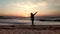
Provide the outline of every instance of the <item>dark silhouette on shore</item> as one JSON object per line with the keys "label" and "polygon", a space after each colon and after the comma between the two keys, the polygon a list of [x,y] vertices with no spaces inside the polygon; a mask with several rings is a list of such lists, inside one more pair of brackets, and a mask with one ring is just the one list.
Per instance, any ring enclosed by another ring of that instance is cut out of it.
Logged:
{"label": "dark silhouette on shore", "polygon": [[34,16],[35,16],[37,12],[33,13],[35,14],[31,13],[31,20],[33,26],[34,24]]}

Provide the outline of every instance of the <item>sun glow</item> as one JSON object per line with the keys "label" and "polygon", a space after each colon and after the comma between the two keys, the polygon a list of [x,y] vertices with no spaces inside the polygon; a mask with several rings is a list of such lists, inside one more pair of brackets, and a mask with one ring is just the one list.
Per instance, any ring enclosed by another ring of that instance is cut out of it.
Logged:
{"label": "sun glow", "polygon": [[33,9],[37,6],[33,5],[26,4],[26,5],[21,6],[21,10],[23,10],[24,16],[25,17],[29,17],[31,12],[33,12]]}
{"label": "sun glow", "polygon": [[[33,13],[42,9],[41,8],[43,8],[47,6],[46,2],[41,2],[41,3],[34,4],[34,3],[28,2],[28,3],[23,4],[18,2],[18,3],[10,3],[10,4],[8,4],[5,6],[6,9],[5,9],[7,12],[6,13],[13,14],[14,15],[15,14],[16,16],[23,16],[23,17],[27,17],[30,16],[31,11]],[[13,13],[13,12],[15,12]],[[5,12],[4,13],[5,13]]]}
{"label": "sun glow", "polygon": [[27,11],[30,10],[31,10],[36,6],[32,5],[26,5],[22,6],[22,9]]}

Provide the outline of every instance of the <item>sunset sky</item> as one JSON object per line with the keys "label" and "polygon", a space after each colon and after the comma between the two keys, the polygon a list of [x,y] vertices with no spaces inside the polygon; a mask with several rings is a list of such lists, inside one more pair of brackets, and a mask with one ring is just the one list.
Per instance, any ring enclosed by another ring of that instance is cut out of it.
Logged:
{"label": "sunset sky", "polygon": [[54,16],[58,15],[59,17],[60,13],[60,0],[0,0],[0,15],[3,16],[21,16],[26,17],[30,16],[31,11],[32,13],[39,12],[35,15],[38,16],[53,16],[54,14]]}

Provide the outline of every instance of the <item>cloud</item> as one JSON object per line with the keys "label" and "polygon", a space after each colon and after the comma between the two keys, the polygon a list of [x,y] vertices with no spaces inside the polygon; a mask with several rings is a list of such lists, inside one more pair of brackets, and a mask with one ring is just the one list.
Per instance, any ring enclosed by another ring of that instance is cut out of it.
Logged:
{"label": "cloud", "polygon": [[[25,2],[27,3],[23,3],[17,2],[16,3],[12,2],[4,5],[6,6],[3,7],[5,11],[4,10],[5,13],[3,14],[16,14],[14,15],[19,14],[17,15],[21,14],[19,15],[23,14],[21,15],[26,15],[27,13],[27,17],[31,12],[34,12],[42,9],[43,11],[44,7],[47,7],[47,3],[45,2],[40,2],[36,4],[32,3],[29,1]],[[24,14],[24,13],[25,13],[26,14]]]}
{"label": "cloud", "polygon": [[48,2],[48,7],[52,10],[53,10],[56,9],[54,10],[58,9],[56,10],[60,9],[60,0],[46,0],[47,4]]}
{"label": "cloud", "polygon": [[36,4],[29,2],[28,2],[24,4],[17,2],[19,3],[10,3],[6,5],[6,8],[10,8],[19,9],[27,8],[27,9],[31,8],[29,9],[35,9],[35,10],[39,8],[42,8],[47,7],[47,3],[45,2],[41,2]]}
{"label": "cloud", "polygon": [[[60,0],[10,0],[6,1],[6,2],[7,3],[2,6],[2,7],[6,15],[7,14],[18,14],[16,13],[24,15],[25,12],[25,16],[27,14],[30,14],[32,12],[39,11],[39,15],[42,14],[47,14],[45,13],[50,14],[52,14],[60,11]],[[26,13],[26,12],[27,12],[28,13]],[[5,2],[4,2],[4,3],[5,3]]]}

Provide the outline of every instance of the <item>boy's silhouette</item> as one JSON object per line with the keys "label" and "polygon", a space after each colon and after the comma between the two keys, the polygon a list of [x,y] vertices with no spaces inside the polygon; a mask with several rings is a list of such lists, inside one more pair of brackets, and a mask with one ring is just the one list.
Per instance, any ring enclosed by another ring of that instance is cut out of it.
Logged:
{"label": "boy's silhouette", "polygon": [[35,16],[37,12],[33,13],[35,14],[31,13],[31,20],[33,26],[34,24],[34,16]]}

